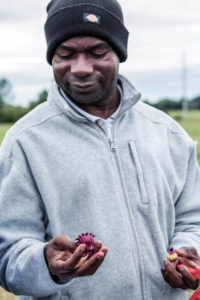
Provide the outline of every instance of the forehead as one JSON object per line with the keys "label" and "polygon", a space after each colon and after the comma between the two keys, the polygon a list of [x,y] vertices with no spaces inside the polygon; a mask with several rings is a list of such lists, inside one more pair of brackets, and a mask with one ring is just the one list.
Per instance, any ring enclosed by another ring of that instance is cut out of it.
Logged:
{"label": "forehead", "polygon": [[62,46],[66,46],[76,48],[89,48],[98,45],[102,47],[110,47],[107,42],[101,39],[95,37],[87,36],[77,36],[72,38],[71,38],[63,42],[59,47]]}

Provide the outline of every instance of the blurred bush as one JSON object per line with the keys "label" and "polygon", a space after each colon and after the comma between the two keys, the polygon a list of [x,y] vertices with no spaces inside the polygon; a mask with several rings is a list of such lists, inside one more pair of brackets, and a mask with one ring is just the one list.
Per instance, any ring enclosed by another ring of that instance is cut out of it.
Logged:
{"label": "blurred bush", "polygon": [[[156,103],[151,103],[148,101],[144,101],[145,103],[150,105],[167,113],[168,111],[181,110],[182,108],[182,98],[180,101],[176,101],[169,99],[164,99]],[[196,110],[200,109],[200,96],[197,97],[189,101],[187,101],[188,103],[188,109],[191,110]]]}
{"label": "blurred bush", "polygon": [[19,106],[14,106],[9,103],[9,98],[11,98],[12,92],[12,86],[10,82],[6,79],[1,79],[0,82],[0,123],[14,123],[24,116],[25,115],[30,111],[40,104],[46,101],[47,100],[48,92],[45,90],[40,93],[37,100],[36,101],[32,101],[27,108]]}

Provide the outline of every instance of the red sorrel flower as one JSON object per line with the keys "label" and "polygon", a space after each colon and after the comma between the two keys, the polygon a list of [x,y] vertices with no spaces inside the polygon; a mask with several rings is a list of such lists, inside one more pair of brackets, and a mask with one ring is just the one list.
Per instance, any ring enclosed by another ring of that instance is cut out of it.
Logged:
{"label": "red sorrel flower", "polygon": [[170,255],[171,255],[175,253],[176,253],[173,247],[169,249],[168,252]]}
{"label": "red sorrel flower", "polygon": [[96,236],[91,233],[90,234],[86,233],[87,234],[82,234],[81,236],[79,235],[77,239],[76,238],[78,247],[81,244],[85,244],[86,246],[86,254],[90,257],[94,254],[95,246],[94,237]]}
{"label": "red sorrel flower", "polygon": [[173,247],[169,249],[167,253],[167,256],[168,260],[173,261],[175,261],[177,258],[177,254],[174,249]]}

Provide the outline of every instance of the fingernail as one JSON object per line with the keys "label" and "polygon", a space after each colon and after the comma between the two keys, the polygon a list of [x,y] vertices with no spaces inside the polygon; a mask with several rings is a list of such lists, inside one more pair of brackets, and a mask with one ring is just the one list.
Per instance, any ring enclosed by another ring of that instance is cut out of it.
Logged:
{"label": "fingernail", "polygon": [[85,246],[83,244],[81,247],[81,251],[85,251]]}
{"label": "fingernail", "polygon": [[101,251],[105,254],[107,253],[107,250],[105,250]]}
{"label": "fingernail", "polygon": [[179,271],[184,271],[184,267],[182,266],[180,266],[179,269]]}
{"label": "fingernail", "polygon": [[100,260],[104,257],[101,256],[97,256],[97,259]]}
{"label": "fingernail", "polygon": [[164,260],[164,264],[166,267],[168,263],[167,260]]}

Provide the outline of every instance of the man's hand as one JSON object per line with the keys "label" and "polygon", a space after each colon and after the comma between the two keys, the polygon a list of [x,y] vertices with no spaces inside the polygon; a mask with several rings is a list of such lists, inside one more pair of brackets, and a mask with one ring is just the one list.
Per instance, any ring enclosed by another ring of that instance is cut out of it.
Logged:
{"label": "man's hand", "polygon": [[108,247],[102,247],[102,242],[100,241],[95,242],[95,246],[96,246],[94,255],[89,259],[87,258],[85,253],[86,251],[86,247],[84,244],[77,246],[76,242],[72,241],[67,235],[61,235],[49,241],[49,243],[44,247],[44,252],[48,267],[53,279],[54,279],[55,275],[63,281],[74,278],[78,277],[87,276],[93,275],[95,273],[102,263],[108,250]]}
{"label": "man's hand", "polygon": [[200,268],[200,257],[197,252],[195,248],[193,247],[181,247],[180,250],[176,250],[177,256],[178,254],[179,263],[191,268],[195,269]]}
{"label": "man's hand", "polygon": [[[195,290],[197,287],[197,281],[190,273],[185,266],[186,266],[195,269],[200,268],[200,258],[195,248],[193,247],[183,247],[179,249],[181,250],[176,250],[176,252],[178,256],[177,261],[173,262],[168,261],[170,260],[164,259],[162,268],[161,269],[162,274],[164,279],[172,288],[189,289]],[[179,270],[176,269],[177,265],[181,265],[179,264],[184,265],[184,266],[180,266]]]}

